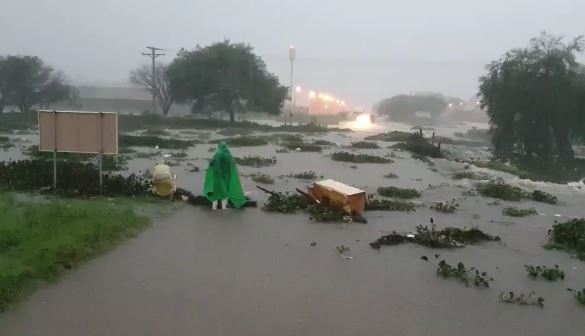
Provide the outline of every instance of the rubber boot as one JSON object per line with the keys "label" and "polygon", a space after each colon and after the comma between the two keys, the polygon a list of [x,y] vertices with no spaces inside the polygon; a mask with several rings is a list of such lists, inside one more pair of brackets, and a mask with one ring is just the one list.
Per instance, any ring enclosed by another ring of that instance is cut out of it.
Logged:
{"label": "rubber boot", "polygon": [[222,208],[223,210],[227,209],[228,201],[227,199],[223,199],[222,202]]}
{"label": "rubber boot", "polygon": [[212,208],[213,210],[217,210],[218,202],[217,200],[216,200],[212,202]]}

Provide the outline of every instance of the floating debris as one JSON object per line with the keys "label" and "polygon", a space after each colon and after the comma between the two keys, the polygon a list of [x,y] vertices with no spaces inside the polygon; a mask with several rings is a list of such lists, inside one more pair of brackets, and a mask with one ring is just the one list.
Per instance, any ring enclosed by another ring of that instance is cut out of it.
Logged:
{"label": "floating debris", "polygon": [[469,244],[473,244],[485,241],[500,241],[500,237],[496,236],[491,236],[476,228],[467,229],[463,229],[448,227],[441,230],[436,230],[436,225],[432,224],[430,228],[421,225],[417,226],[415,234],[401,234],[394,232],[388,235],[385,235],[370,243],[370,246],[375,249],[379,249],[382,245],[386,245],[390,246],[405,243],[413,243],[433,248],[459,248],[464,247]]}
{"label": "floating debris", "polygon": [[417,198],[421,196],[420,192],[414,189],[408,188],[400,188],[391,186],[389,187],[379,187],[377,190],[378,194],[385,197],[393,197],[406,199]]}
{"label": "floating debris", "polygon": [[503,292],[499,295],[500,302],[507,303],[517,304],[522,305],[531,305],[538,306],[542,308],[544,307],[544,298],[536,296],[535,292],[531,292],[527,294],[521,293],[520,295],[516,295],[513,291],[507,293]]}
{"label": "floating debris", "polygon": [[524,265],[524,266],[528,273],[528,276],[533,279],[536,279],[540,277],[550,281],[564,280],[565,276],[565,272],[560,269],[558,265],[554,265],[554,267],[528,265]]}
{"label": "floating debris", "polygon": [[515,207],[507,207],[502,210],[502,214],[507,216],[516,217],[524,217],[538,214],[535,208],[529,208],[523,209]]}
{"label": "floating debris", "polygon": [[386,178],[395,179],[400,177],[397,174],[390,172],[386,174],[382,177]]}
{"label": "floating debris", "polygon": [[348,253],[350,250],[350,248],[344,245],[338,245],[336,248],[338,252],[339,253],[343,255],[344,254]]}

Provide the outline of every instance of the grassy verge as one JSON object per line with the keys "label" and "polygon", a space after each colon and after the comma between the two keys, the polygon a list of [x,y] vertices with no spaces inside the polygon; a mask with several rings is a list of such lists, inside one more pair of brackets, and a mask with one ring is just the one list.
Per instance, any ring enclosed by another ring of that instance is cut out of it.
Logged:
{"label": "grassy verge", "polygon": [[58,201],[48,204],[35,204],[18,202],[12,196],[4,194],[0,196],[0,270],[0,311],[4,310],[9,304],[17,302],[27,296],[38,283],[55,281],[67,270],[75,268],[85,261],[105,251],[125,239],[134,236],[148,225],[147,217],[137,216],[129,204],[116,204],[105,201]]}

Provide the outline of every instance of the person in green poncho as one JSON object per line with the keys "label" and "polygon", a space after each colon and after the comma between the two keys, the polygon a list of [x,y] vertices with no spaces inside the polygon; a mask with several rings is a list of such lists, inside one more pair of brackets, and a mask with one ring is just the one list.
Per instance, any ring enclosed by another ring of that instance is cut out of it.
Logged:
{"label": "person in green poncho", "polygon": [[218,202],[221,200],[222,208],[226,209],[228,199],[235,208],[240,208],[247,202],[243,192],[236,164],[231,154],[227,145],[223,142],[221,142],[209,165],[206,171],[206,175],[204,185],[204,194],[212,204],[212,209],[217,209]]}

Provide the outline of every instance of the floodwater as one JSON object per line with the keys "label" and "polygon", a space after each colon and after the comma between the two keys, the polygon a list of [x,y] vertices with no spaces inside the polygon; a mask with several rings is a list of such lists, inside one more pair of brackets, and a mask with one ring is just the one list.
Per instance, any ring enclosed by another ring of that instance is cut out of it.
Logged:
{"label": "floodwater", "polygon": [[[0,315],[0,335],[396,335],[582,335],[585,327],[585,311],[565,289],[585,287],[585,263],[564,252],[548,251],[542,248],[553,222],[583,215],[584,190],[566,185],[522,180],[501,172],[473,168],[529,189],[537,187],[558,196],[561,204],[557,205],[529,202],[488,205],[491,199],[461,194],[472,188],[472,181],[451,179],[452,172],[464,169],[462,164],[446,160],[434,160],[436,171],[402,151],[392,164],[355,164],[334,162],[326,156],[340,148],[330,148],[321,153],[276,153],[273,145],[257,147],[231,148],[234,155],[277,156],[277,166],[258,169],[240,166],[241,175],[261,171],[275,177],[275,184],[266,188],[282,191],[305,187],[309,182],[276,176],[309,170],[374,192],[378,186],[412,187],[423,191],[416,213],[388,212],[367,212],[368,224],[324,224],[311,222],[305,214],[288,215],[263,213],[260,209],[213,211],[186,205],[174,210],[139,236],[67,275],[59,282],[38,290],[28,299]],[[502,237],[502,242],[486,243],[455,250],[435,250],[413,245],[371,248],[368,243],[388,231],[410,232],[419,224],[428,224],[430,216],[438,226],[475,227]],[[486,272],[495,279],[490,289],[467,288],[459,282],[436,277],[434,252],[451,264],[461,261]],[[173,168],[178,177],[178,184],[196,193],[201,190],[204,173],[188,173],[187,162],[204,169],[212,153],[207,150],[213,145],[198,145],[188,152],[190,159]],[[551,282],[528,279],[523,264],[558,265],[567,273],[565,281]],[[509,290],[526,293],[533,291],[545,298],[544,308],[499,303],[498,293]],[[365,136],[389,129],[383,125],[373,129],[363,129],[346,136],[334,133],[321,136],[306,135],[307,139],[326,139],[344,146]],[[522,218],[505,217],[501,213],[502,208],[510,205],[536,208],[540,215]],[[433,202],[458,199],[461,207],[456,214],[440,214],[428,208]],[[249,178],[241,177],[245,190],[262,204],[266,197]],[[152,168],[155,159],[138,159],[130,162],[130,171]],[[379,142],[383,148],[358,151],[382,155],[390,153],[386,143]],[[350,247],[349,260],[341,257],[335,249],[339,244]],[[386,179],[381,176],[390,172],[398,173],[399,179]],[[422,255],[429,256],[431,264],[420,260]]]}

